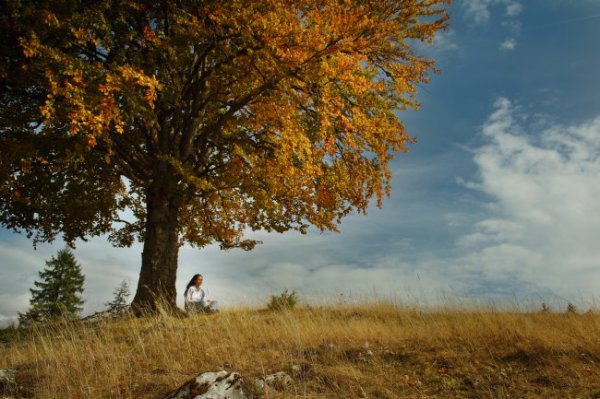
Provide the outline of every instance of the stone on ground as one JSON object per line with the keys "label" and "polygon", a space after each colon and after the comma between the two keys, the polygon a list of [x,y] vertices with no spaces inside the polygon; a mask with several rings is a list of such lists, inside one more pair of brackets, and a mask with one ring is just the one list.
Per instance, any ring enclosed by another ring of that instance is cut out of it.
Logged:
{"label": "stone on ground", "polygon": [[294,380],[286,373],[282,371],[273,374],[267,375],[264,378],[255,380],[255,387],[260,391],[264,391],[267,386],[273,388],[280,390],[285,389],[285,387],[291,384]]}
{"label": "stone on ground", "polygon": [[167,396],[165,399],[248,399],[248,396],[244,390],[242,383],[242,379],[240,374],[236,372],[229,372],[223,370],[215,372],[207,372],[200,375],[194,379],[187,382],[181,387]]}
{"label": "stone on ground", "polygon": [[13,393],[18,390],[18,386],[15,380],[16,370],[14,369],[0,369],[0,399],[11,399],[10,393]]}

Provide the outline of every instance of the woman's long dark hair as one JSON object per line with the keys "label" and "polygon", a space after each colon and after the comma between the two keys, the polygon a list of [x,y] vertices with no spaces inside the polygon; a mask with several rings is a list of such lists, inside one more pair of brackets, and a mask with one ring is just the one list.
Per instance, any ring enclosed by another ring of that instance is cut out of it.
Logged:
{"label": "woman's long dark hair", "polygon": [[187,297],[187,293],[188,293],[190,287],[195,285],[195,282],[196,278],[200,277],[204,277],[200,274],[195,274],[187,285],[183,295]]}

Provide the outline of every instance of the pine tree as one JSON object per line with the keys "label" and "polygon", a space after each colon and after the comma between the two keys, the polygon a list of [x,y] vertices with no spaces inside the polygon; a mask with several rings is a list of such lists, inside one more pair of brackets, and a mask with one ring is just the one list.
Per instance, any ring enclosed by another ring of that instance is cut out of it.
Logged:
{"label": "pine tree", "polygon": [[128,310],[129,306],[126,299],[130,296],[129,284],[124,279],[119,286],[115,289],[114,293],[114,297],[112,301],[106,303],[107,308],[106,312],[115,317],[121,316]]}
{"label": "pine tree", "polygon": [[46,263],[45,269],[39,272],[40,281],[34,281],[35,288],[30,289],[32,296],[30,303],[30,309],[24,314],[19,314],[20,323],[26,324],[33,321],[42,321],[59,317],[75,317],[82,309],[83,301],[80,296],[83,291],[84,279],[81,268],[70,249],[66,248],[61,250]]}

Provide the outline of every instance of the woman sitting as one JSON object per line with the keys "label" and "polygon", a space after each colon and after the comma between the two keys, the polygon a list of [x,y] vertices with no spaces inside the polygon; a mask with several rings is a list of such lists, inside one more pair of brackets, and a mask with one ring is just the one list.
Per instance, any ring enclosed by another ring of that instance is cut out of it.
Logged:
{"label": "woman sitting", "polygon": [[215,301],[207,300],[204,290],[201,287],[203,280],[203,276],[200,274],[195,274],[188,284],[184,293],[185,299],[185,308],[189,313],[214,312],[217,310],[217,302]]}

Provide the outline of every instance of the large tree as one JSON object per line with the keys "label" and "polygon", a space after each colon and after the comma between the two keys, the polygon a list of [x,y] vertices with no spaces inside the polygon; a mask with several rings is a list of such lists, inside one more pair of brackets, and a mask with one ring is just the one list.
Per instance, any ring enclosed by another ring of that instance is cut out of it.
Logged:
{"label": "large tree", "polygon": [[26,233],[36,241],[50,241],[61,233],[67,242],[107,233],[116,245],[131,245],[136,238],[144,243],[140,277],[133,305],[154,307],[158,297],[174,305],[178,248],[184,241],[200,248],[215,241],[223,247],[251,249],[256,242],[243,237],[248,230],[286,231],[292,229],[304,232],[311,224],[322,230],[335,230],[341,218],[353,211],[365,212],[371,199],[382,200],[389,191],[390,159],[411,141],[397,115],[397,111],[418,107],[414,95],[433,70],[433,62],[415,52],[446,26],[445,0],[173,0],[153,1],[122,0],[102,1],[64,0],[30,1],[6,0],[0,22],[0,175],[0,224]]}

